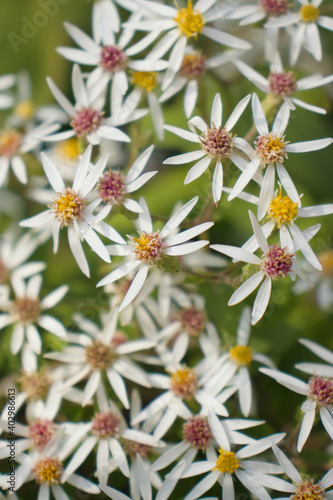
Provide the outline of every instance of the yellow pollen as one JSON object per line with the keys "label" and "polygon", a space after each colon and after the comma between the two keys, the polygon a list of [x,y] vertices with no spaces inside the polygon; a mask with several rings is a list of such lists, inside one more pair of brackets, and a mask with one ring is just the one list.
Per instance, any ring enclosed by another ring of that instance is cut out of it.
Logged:
{"label": "yellow pollen", "polygon": [[151,92],[157,85],[157,77],[156,72],[149,72],[140,71],[132,73],[132,76],[134,84],[144,89],[148,92]]}
{"label": "yellow pollen", "polygon": [[70,188],[66,188],[63,193],[59,193],[53,204],[49,206],[54,212],[57,219],[61,222],[62,226],[67,226],[73,223],[73,221],[81,216],[85,206],[82,199],[77,195],[77,193]]}
{"label": "yellow pollen", "polygon": [[54,458],[45,458],[37,463],[32,472],[34,473],[35,479],[38,484],[46,484],[50,485],[59,483],[63,470],[62,464],[58,459]]}
{"label": "yellow pollen", "polygon": [[252,355],[251,348],[247,346],[243,345],[237,345],[230,349],[230,355],[233,361],[237,363],[239,365],[247,365],[251,363],[252,359]]}
{"label": "yellow pollen", "polygon": [[326,250],[328,251],[321,252],[318,257],[323,269],[322,270],[323,273],[328,276],[333,276],[333,250]]}
{"label": "yellow pollen", "polygon": [[148,262],[150,264],[154,261],[161,259],[163,249],[162,238],[158,231],[153,233],[147,233],[143,232],[139,238],[132,238],[132,240],[135,244],[134,249],[137,259]]}
{"label": "yellow pollen", "polygon": [[271,136],[267,144],[267,147],[270,151],[279,152],[284,148],[285,144],[279,137],[275,136]]}
{"label": "yellow pollen", "polygon": [[22,118],[27,120],[33,117],[34,113],[34,108],[33,104],[29,101],[22,101],[16,106],[15,111],[14,111],[16,115]]}
{"label": "yellow pollen", "polygon": [[80,151],[79,146],[79,142],[77,137],[74,137],[62,142],[58,145],[57,144],[57,149],[61,157],[65,159],[66,160],[74,160],[78,158]]}
{"label": "yellow pollen", "polygon": [[272,219],[275,218],[277,222],[279,229],[283,223],[288,223],[290,226],[291,222],[298,216],[297,204],[292,201],[288,196],[282,196],[282,189],[280,189],[280,193],[272,200],[269,206],[268,211],[267,217]]}
{"label": "yellow pollen", "polygon": [[284,141],[284,136],[280,137],[272,133],[262,136],[258,136],[255,142],[256,149],[256,153],[260,156],[265,164],[272,163],[283,163],[285,157],[287,159],[287,153],[285,152],[285,148],[288,142]]}
{"label": "yellow pollen", "polygon": [[174,19],[178,25],[181,35],[184,35],[188,37],[193,37],[197,38],[197,35],[202,32],[202,29],[205,23],[204,19],[200,11],[196,10],[193,10],[193,5],[191,0],[189,0],[188,3],[187,8],[179,9],[175,18]]}
{"label": "yellow pollen", "polygon": [[311,4],[306,4],[308,5],[303,5],[300,10],[301,17],[304,22],[308,23],[315,22],[320,14],[320,9]]}
{"label": "yellow pollen", "polygon": [[185,399],[189,400],[195,392],[197,388],[197,376],[194,370],[188,367],[184,366],[183,368],[177,370],[171,377],[171,390],[177,395]]}
{"label": "yellow pollen", "polygon": [[239,462],[234,453],[232,452],[225,451],[221,448],[220,447],[219,452],[220,454],[216,463],[216,468],[215,466],[213,470],[218,470],[222,473],[226,473],[233,474],[233,472],[239,468]]}

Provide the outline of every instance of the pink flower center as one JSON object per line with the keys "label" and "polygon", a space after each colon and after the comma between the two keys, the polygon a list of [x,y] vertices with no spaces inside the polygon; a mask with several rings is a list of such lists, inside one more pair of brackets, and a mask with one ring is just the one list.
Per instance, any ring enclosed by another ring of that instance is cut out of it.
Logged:
{"label": "pink flower center", "polygon": [[70,124],[79,138],[83,138],[92,133],[96,131],[103,121],[103,114],[92,108],[83,107],[76,112],[71,121]]}
{"label": "pink flower center", "polygon": [[213,437],[209,426],[206,419],[204,417],[196,416],[189,419],[183,426],[183,439],[190,443],[191,447],[201,449],[203,452],[209,444]]}
{"label": "pink flower center", "polygon": [[119,205],[122,201],[125,193],[125,189],[124,176],[118,172],[114,172],[110,169],[104,176],[100,178],[97,187],[98,192],[104,203],[114,204]]}
{"label": "pink flower center", "polygon": [[177,316],[180,320],[182,324],[182,328],[186,330],[189,334],[193,336],[197,336],[204,330],[207,320],[206,316],[203,312],[198,310],[194,307],[190,307],[192,308],[183,309]]}
{"label": "pink flower center", "polygon": [[92,434],[101,438],[109,438],[118,434],[120,421],[118,417],[115,413],[111,411],[95,413],[95,415],[92,421],[92,425],[91,430]]}
{"label": "pink flower center", "polygon": [[209,129],[199,137],[201,144],[202,149],[208,153],[212,158],[216,158],[220,160],[223,158],[227,158],[231,155],[233,150],[232,135],[224,129],[220,127],[216,128],[214,124],[213,127]]}
{"label": "pink flower center", "polygon": [[279,95],[285,97],[293,94],[296,90],[297,85],[296,84],[296,79],[292,71],[288,72],[283,71],[278,73],[271,72],[268,79],[270,87],[271,92]]}
{"label": "pink flower center", "polygon": [[126,449],[131,458],[135,460],[137,453],[143,458],[147,458],[151,452],[152,450],[150,446],[140,443],[133,441],[127,441],[126,445]]}
{"label": "pink flower center", "polygon": [[179,71],[179,75],[187,77],[189,79],[196,79],[204,75],[206,71],[205,65],[206,59],[200,52],[195,52],[190,54],[185,54],[182,64]]}
{"label": "pink flower center", "polygon": [[95,341],[90,345],[86,346],[85,353],[86,362],[95,370],[102,370],[108,367],[112,360],[112,355],[111,348],[99,341]]}
{"label": "pink flower center", "polygon": [[16,154],[17,154],[22,141],[22,135],[14,130],[9,130],[7,131],[0,132],[0,156],[11,157]]}
{"label": "pink flower center", "polygon": [[269,16],[280,16],[286,13],[289,7],[289,5],[288,0],[260,0],[261,7],[262,7]]}
{"label": "pink flower center", "polygon": [[197,389],[197,375],[194,370],[184,365],[183,367],[177,370],[173,373],[171,377],[171,381],[170,390],[175,394],[179,396],[184,399],[189,400],[196,391]]}
{"label": "pink flower center", "polygon": [[35,446],[39,451],[43,450],[53,435],[55,431],[55,426],[53,422],[49,420],[36,420],[31,424],[29,428],[29,432],[28,436],[33,442]]}
{"label": "pink flower center", "polygon": [[309,389],[308,398],[314,400],[318,406],[329,406],[333,405],[333,388],[332,379],[325,377],[319,377],[315,375],[308,381]]}
{"label": "pink flower center", "polygon": [[268,253],[263,256],[262,259],[261,270],[271,279],[275,280],[279,277],[286,277],[292,269],[294,255],[287,252],[286,248],[281,248],[279,243],[276,245],[270,245]]}
{"label": "pink flower center", "polygon": [[111,73],[119,71],[126,68],[127,57],[123,51],[119,47],[115,46],[109,46],[107,45],[102,47],[101,53],[100,57],[101,57],[99,64],[102,67],[107,71]]}

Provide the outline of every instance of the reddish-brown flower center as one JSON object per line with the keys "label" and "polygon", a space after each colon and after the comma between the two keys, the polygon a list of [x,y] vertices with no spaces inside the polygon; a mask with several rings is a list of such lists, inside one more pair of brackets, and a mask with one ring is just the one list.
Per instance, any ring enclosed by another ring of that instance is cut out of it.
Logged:
{"label": "reddish-brown flower center", "polygon": [[53,422],[49,420],[35,420],[29,427],[29,432],[28,436],[33,442],[35,446],[39,451],[43,450],[54,434],[55,430],[55,426]]}
{"label": "reddish-brown flower center", "polygon": [[114,204],[118,205],[121,204],[125,193],[125,187],[124,176],[118,172],[114,172],[113,173],[111,169],[105,173],[103,177],[100,178],[97,187],[98,192],[104,203]]}
{"label": "reddish-brown flower center", "polygon": [[161,259],[163,250],[163,246],[162,237],[158,231],[156,232],[148,233],[144,232],[140,233],[140,238],[132,238],[134,245],[134,249],[137,259],[147,263],[151,264],[155,261]]}
{"label": "reddish-brown flower center", "polygon": [[16,298],[13,305],[13,312],[17,317],[19,321],[25,324],[31,323],[37,320],[40,314],[41,309],[40,308],[40,303],[39,299],[33,299],[26,297],[22,297],[20,298]]}
{"label": "reddish-brown flower center", "polygon": [[263,162],[264,164],[277,163],[283,163],[284,159],[288,157],[286,151],[285,153],[285,148],[288,143],[284,141],[284,136],[282,137],[277,136],[271,132],[271,133],[262,136],[258,136],[254,143],[256,147],[256,152]]}
{"label": "reddish-brown flower center", "polygon": [[325,377],[320,377],[315,375],[308,381],[309,389],[308,398],[314,400],[318,406],[329,406],[333,405],[333,386],[332,379]]}
{"label": "reddish-brown flower center", "polygon": [[107,45],[102,47],[101,52],[99,65],[109,72],[112,73],[126,68],[127,57],[123,51],[119,47],[115,46],[109,46]]}
{"label": "reddish-brown flower center", "polygon": [[185,54],[179,72],[180,75],[188,78],[189,79],[196,79],[204,75],[206,71],[205,64],[206,60],[205,56],[200,53],[202,52],[194,52],[189,54]]}
{"label": "reddish-brown flower center", "polygon": [[192,336],[197,336],[204,330],[207,320],[206,316],[203,311],[200,311],[194,307],[190,307],[182,310],[176,315],[176,319],[179,319],[181,321],[182,327],[185,330]]}
{"label": "reddish-brown flower center", "polygon": [[274,280],[281,276],[282,277],[286,277],[290,272],[293,264],[293,260],[294,254],[289,254],[286,248],[281,248],[279,243],[278,245],[270,245],[268,253],[263,256],[262,259],[261,270],[269,277]]}
{"label": "reddish-brown flower center", "polygon": [[203,450],[204,452],[208,445],[209,447],[210,442],[213,438],[210,428],[207,422],[206,418],[198,416],[194,416],[187,421],[183,426],[183,439],[190,443],[191,447]]}
{"label": "reddish-brown flower center", "polygon": [[296,82],[296,78],[292,71],[287,72],[283,71],[278,73],[272,71],[268,79],[270,87],[270,91],[275,94],[285,97],[293,94],[296,90],[297,86]]}
{"label": "reddish-brown flower center", "polygon": [[202,149],[208,153],[208,155],[219,160],[223,158],[227,158],[231,155],[233,150],[232,135],[223,128],[220,127],[216,128],[214,124],[213,127],[206,129],[208,130],[199,137],[201,144]]}
{"label": "reddish-brown flower center", "polygon": [[111,411],[95,413],[95,415],[92,421],[92,425],[91,430],[92,434],[101,438],[109,438],[118,434],[120,421],[118,416],[110,410]]}
{"label": "reddish-brown flower center", "polygon": [[106,345],[99,341],[95,341],[90,345],[87,346],[85,352],[86,361],[93,369],[98,370],[102,370],[108,367],[112,360],[112,355],[110,347]]}
{"label": "reddish-brown flower center", "polygon": [[288,0],[260,0],[261,7],[262,7],[269,16],[280,16],[286,13],[290,5],[289,6]]}
{"label": "reddish-brown flower center", "polygon": [[76,112],[71,121],[70,124],[78,137],[83,138],[92,133],[96,131],[103,121],[103,114],[92,108],[83,107]]}
{"label": "reddish-brown flower center", "polygon": [[38,372],[33,372],[29,373],[23,371],[21,376],[18,379],[18,383],[22,391],[26,393],[28,398],[33,401],[39,399],[45,399],[48,393],[50,385],[50,381],[48,377],[44,371]]}
{"label": "reddish-brown flower center", "polygon": [[137,452],[143,458],[147,458],[153,449],[150,446],[136,442],[137,441],[127,441],[126,446],[126,450],[133,460],[134,459],[136,458]]}
{"label": "reddish-brown flower center", "polygon": [[171,383],[170,388],[173,393],[179,396],[184,399],[189,400],[196,391],[197,389],[197,376],[194,370],[188,367],[184,366],[173,373],[171,377]]}

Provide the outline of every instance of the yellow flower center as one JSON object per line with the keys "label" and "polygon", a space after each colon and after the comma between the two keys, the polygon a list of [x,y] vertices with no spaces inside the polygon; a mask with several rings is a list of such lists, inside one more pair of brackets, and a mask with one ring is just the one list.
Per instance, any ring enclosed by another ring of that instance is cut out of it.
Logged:
{"label": "yellow flower center", "polygon": [[158,231],[153,233],[149,233],[143,232],[139,238],[132,238],[133,242],[135,242],[134,250],[136,255],[136,258],[142,261],[147,262],[150,264],[154,261],[161,259],[163,249],[162,238]]}
{"label": "yellow flower center", "polygon": [[140,87],[148,92],[151,92],[157,85],[157,76],[156,72],[149,72],[140,71],[132,73],[133,82],[136,86]]}
{"label": "yellow flower center", "polygon": [[322,266],[322,271],[325,275],[329,276],[333,276],[333,250],[328,250],[319,254],[318,258]]}
{"label": "yellow flower center", "polygon": [[252,359],[252,355],[251,348],[247,346],[243,345],[237,345],[230,349],[230,355],[233,361],[237,363],[239,365],[247,365],[251,363]]}
{"label": "yellow flower center", "polygon": [[196,392],[197,386],[197,376],[194,370],[188,367],[184,366],[183,368],[177,370],[171,377],[171,384],[170,388],[173,393],[185,399],[190,399],[192,395]]}
{"label": "yellow flower center", "polygon": [[189,0],[188,3],[187,8],[179,9],[175,18],[174,19],[178,25],[181,35],[184,35],[188,37],[193,37],[197,38],[198,33],[201,33],[205,22],[201,12],[197,10],[193,10],[193,5],[191,0]]}
{"label": "yellow flower center", "polygon": [[19,117],[24,119],[27,120],[33,117],[34,113],[34,108],[33,104],[29,101],[22,101],[16,106],[15,111],[15,115],[19,116]]}
{"label": "yellow flower center", "polygon": [[78,158],[80,151],[78,138],[77,137],[74,137],[62,142],[58,145],[57,146],[57,150],[62,158],[66,160],[75,160]]}
{"label": "yellow flower center", "polygon": [[320,487],[320,483],[315,484],[313,479],[309,480],[311,481],[305,480],[303,483],[296,485],[298,488],[295,494],[290,497],[293,500],[324,500],[325,496],[325,491]]}
{"label": "yellow flower center", "polygon": [[284,136],[282,137],[276,136],[273,132],[262,136],[258,136],[255,142],[256,149],[256,153],[260,156],[262,160],[265,164],[274,163],[282,163],[287,156],[285,152],[285,148],[287,144],[284,140]]}
{"label": "yellow flower center", "polygon": [[21,390],[27,394],[28,400],[33,401],[40,399],[45,399],[48,393],[49,389],[51,383],[47,375],[44,371],[27,373],[23,371],[21,375],[18,379],[18,384]]}
{"label": "yellow flower center", "polygon": [[234,453],[232,452],[224,451],[221,447],[219,450],[219,454],[220,454],[216,463],[216,467],[212,470],[218,470],[222,473],[227,473],[231,474],[236,470],[239,468],[239,462]]}
{"label": "yellow flower center", "polygon": [[74,220],[81,217],[85,206],[83,201],[77,194],[77,193],[70,188],[66,188],[63,193],[58,193],[58,196],[50,207],[54,211],[56,219],[60,221],[63,227],[72,224]]}
{"label": "yellow flower center", "polygon": [[10,130],[5,132],[0,133],[0,156],[11,157],[17,153],[22,141],[22,135],[14,130]]}
{"label": "yellow flower center", "polygon": [[46,484],[50,485],[59,483],[63,470],[62,463],[58,459],[54,458],[46,458],[39,461],[35,466],[32,471],[34,475],[35,479],[38,484]]}
{"label": "yellow flower center", "polygon": [[311,4],[306,4],[308,5],[303,5],[300,10],[301,17],[302,21],[308,23],[315,22],[320,14],[320,9]]}
{"label": "yellow flower center", "polygon": [[279,229],[283,223],[288,223],[290,226],[291,222],[298,216],[297,204],[292,201],[288,196],[282,196],[282,189],[280,189],[280,193],[272,200],[269,206],[268,211],[267,217],[276,219]]}

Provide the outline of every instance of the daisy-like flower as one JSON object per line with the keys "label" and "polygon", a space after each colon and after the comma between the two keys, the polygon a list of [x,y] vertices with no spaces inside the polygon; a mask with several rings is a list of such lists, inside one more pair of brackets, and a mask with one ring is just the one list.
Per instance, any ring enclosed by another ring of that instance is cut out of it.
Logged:
{"label": "daisy-like flower", "polygon": [[124,377],[146,387],[151,387],[148,377],[142,368],[141,368],[129,358],[132,353],[152,348],[156,343],[149,340],[143,339],[128,341],[126,335],[120,333],[116,330],[118,318],[118,313],[115,307],[101,329],[94,323],[78,315],[74,317],[83,334],[68,333],[68,339],[75,345],[69,345],[61,352],[46,353],[45,357],[66,363],[74,364],[71,375],[66,379],[63,385],[63,391],[83,380],[87,379],[82,399],[82,405],[85,406],[104,383],[102,376],[104,372],[113,390],[125,408],[129,408],[129,403]]}
{"label": "daisy-like flower", "polygon": [[133,163],[126,175],[122,174],[120,171],[116,172],[111,168],[105,172],[103,176],[99,178],[98,183],[96,188],[99,196],[105,204],[120,206],[123,206],[127,209],[135,213],[140,213],[142,209],[138,203],[134,200],[129,198],[128,195],[140,188],[157,173],[157,170],[144,173],[142,173],[149,159],[154,148],[153,144],[147,148]]}
{"label": "daisy-like flower", "polygon": [[280,480],[273,475],[278,471],[277,466],[261,460],[246,460],[257,455],[270,448],[273,443],[278,443],[286,435],[282,433],[272,435],[258,440],[242,448],[236,452],[231,451],[230,446],[220,447],[218,457],[214,449],[206,461],[195,462],[184,469],[180,478],[186,478],[196,476],[200,474],[208,473],[206,477],[199,482],[186,496],[183,500],[196,500],[212,487],[218,481],[222,486],[222,500],[228,500],[235,498],[234,483],[234,476],[244,485],[246,489],[252,493],[261,500],[266,500],[270,498],[265,488],[273,488],[275,484]]}
{"label": "daisy-like flower", "polygon": [[296,74],[292,71],[286,71],[283,67],[279,54],[275,52],[274,60],[270,65],[270,73],[267,79],[244,62],[238,59],[232,60],[239,71],[258,88],[265,93],[274,95],[280,100],[285,102],[289,105],[290,109],[294,110],[295,106],[299,106],[310,111],[322,114],[328,113],[325,109],[307,103],[293,96],[296,92],[321,87],[327,85],[333,81],[333,74],[325,77],[319,74],[315,74],[297,80]]}
{"label": "daisy-like flower", "polygon": [[291,38],[290,61],[290,65],[295,65],[298,59],[302,46],[319,62],[322,58],[322,48],[318,26],[333,31],[333,21],[332,17],[321,15],[319,7],[323,0],[297,0],[301,7],[297,13],[291,12],[278,18],[269,20],[264,27],[271,28],[285,28],[296,25]]}
{"label": "daisy-like flower", "polygon": [[[92,212],[101,200],[94,201],[90,205],[86,204],[87,196],[95,186],[107,163],[107,156],[103,156],[89,172],[92,147],[89,145],[81,159],[73,181],[72,187],[66,187],[55,164],[42,152],[42,160],[44,171],[55,193],[50,202],[48,210],[20,222],[21,227],[29,227],[52,226],[53,239],[54,243],[53,250],[55,254],[58,250],[60,229],[68,226],[68,239],[71,250],[78,265],[84,274],[89,277],[89,267],[81,245],[81,239],[84,239],[103,260],[110,263],[110,257],[104,245],[90,224],[95,220]],[[108,230],[103,232],[109,238],[120,243],[124,243],[124,239],[109,225]],[[106,212],[101,212],[99,217],[107,216]]]}
{"label": "daisy-like flower", "polygon": [[169,59],[169,65],[161,87],[163,91],[169,86],[181,66],[184,56],[187,43],[190,38],[197,38],[201,34],[220,44],[234,48],[247,50],[252,47],[249,43],[228,33],[209,26],[207,24],[222,18],[231,7],[223,5],[216,7],[215,5],[217,0],[199,0],[193,5],[192,1],[188,0],[187,6],[183,8],[164,5],[154,1],[138,0],[138,4],[159,17],[149,20],[140,21],[135,24],[129,23],[124,24],[139,30],[150,31],[157,29],[169,31],[156,45],[147,57],[151,59],[156,59],[162,56],[172,47]]}
{"label": "daisy-like flower", "polygon": [[269,367],[274,368],[274,365],[270,358],[260,353],[254,352],[252,348],[248,345],[250,333],[251,317],[251,308],[245,307],[242,313],[237,331],[236,342],[234,346],[230,348],[228,352],[224,352],[212,364],[207,358],[206,371],[204,378],[208,381],[206,385],[208,390],[214,388],[219,391],[229,384],[237,387],[239,398],[240,408],[245,418],[249,415],[252,404],[252,386],[249,369],[254,360]]}
{"label": "daisy-like flower", "polygon": [[[333,470],[332,468],[323,476],[321,480],[315,483],[314,479],[307,477],[306,479],[300,474],[296,468],[283,452],[273,443],[272,448],[277,460],[282,468],[284,473],[291,479],[292,484],[288,483],[284,481],[283,485],[281,481],[281,488],[277,487],[275,488],[278,490],[291,493],[291,500],[305,499],[322,500],[331,500],[333,497],[333,490],[326,491],[333,486]],[[274,500],[282,500],[287,497],[277,498]]]}
{"label": "daisy-like flower", "polygon": [[300,200],[297,190],[289,174],[283,164],[289,153],[297,153],[315,151],[322,149],[328,146],[333,142],[333,138],[328,138],[296,143],[291,144],[285,140],[285,130],[288,124],[290,113],[290,106],[285,102],[277,113],[270,133],[264,112],[257,95],[253,93],[252,105],[253,115],[255,126],[259,134],[255,141],[255,151],[253,159],[240,176],[233,188],[227,200],[231,200],[241,192],[257,172],[259,167],[265,171],[260,192],[258,210],[258,219],[260,220],[267,211],[269,204],[273,197],[275,182],[275,167],[281,183],[290,198],[294,203],[299,204]]}
{"label": "daisy-like flower", "polygon": [[14,103],[14,97],[8,94],[3,92],[13,87],[16,81],[15,75],[11,74],[7,74],[9,75],[4,75],[0,76],[0,109],[6,109],[11,107]]}
{"label": "daisy-like flower", "polygon": [[[267,239],[277,227],[279,229],[280,241],[288,242],[289,247],[295,250],[299,249],[310,265],[321,271],[322,265],[308,243],[307,238],[307,233],[311,232],[316,230],[318,226],[314,226],[305,230],[304,233],[300,230],[295,222],[298,217],[303,218],[314,217],[328,215],[333,213],[333,204],[327,204],[315,206],[302,207],[291,200],[288,195],[282,197],[282,189],[280,186],[280,190],[275,192],[274,196],[271,200],[269,204],[266,216],[268,220],[262,227],[262,231]],[[246,250],[255,251],[258,247],[258,243],[253,235],[242,247]]]}
{"label": "daisy-like flower", "polygon": [[271,293],[272,285],[272,281],[276,281],[279,277],[284,278],[290,275],[293,279],[295,275],[295,255],[288,246],[288,242],[284,246],[284,242],[273,245],[269,245],[265,236],[258,222],[252,212],[249,211],[250,218],[255,237],[258,245],[264,254],[260,258],[249,251],[242,248],[226,245],[210,245],[210,248],[235,259],[257,266],[258,270],[239,287],[233,294],[229,300],[228,305],[233,305],[237,304],[243,300],[255,290],[264,278],[264,282],[261,286],[254,302],[252,313],[252,325],[256,324],[264,314],[268,305]]}
{"label": "daisy-like flower", "polygon": [[[231,131],[244,111],[250,99],[250,95],[247,96],[238,103],[222,129],[222,103],[220,94],[216,94],[212,105],[210,126],[205,123],[201,117],[197,116],[193,117],[188,123],[191,132],[182,129],[174,126],[165,126],[166,129],[188,141],[199,144],[201,149],[195,151],[171,157],[162,163],[171,165],[188,163],[195,160],[199,160],[189,171],[185,179],[184,184],[188,184],[203,174],[208,169],[213,159],[214,165],[214,171],[212,181],[212,189],[213,199],[216,205],[221,198],[223,187],[223,162],[229,159],[238,166],[243,164],[247,165],[243,158],[233,151],[236,149],[245,154],[252,154],[252,149],[248,143],[243,139],[232,135]],[[197,134],[196,128],[200,131],[200,135]]]}
{"label": "daisy-like flower", "polygon": [[324,427],[332,440],[333,438],[333,380],[331,376],[327,376],[317,375],[314,371],[312,376],[307,383],[300,379],[280,371],[267,368],[260,368],[260,371],[269,376],[292,391],[307,397],[306,401],[302,404],[301,409],[304,415],[302,421],[297,442],[297,451],[300,452],[305,444],[312,429],[317,410]]}
{"label": "daisy-like flower", "polygon": [[139,237],[130,237],[129,242],[122,245],[113,245],[108,247],[109,253],[113,255],[127,256],[127,262],[118,268],[114,270],[99,282],[97,286],[107,285],[125,276],[133,271],[137,268],[139,268],[120,306],[119,311],[123,309],[134,300],[143,286],[150,268],[155,265],[167,265],[170,257],[175,257],[197,251],[208,244],[208,240],[201,240],[193,242],[188,242],[211,227],[214,222],[208,222],[198,225],[174,235],[171,234],[183,221],[194,207],[198,200],[197,196],[184,205],[172,215],[169,220],[160,231],[153,231],[153,225],[146,202],[141,198],[139,203],[142,211],[139,215]]}
{"label": "daisy-like flower", "polygon": [[14,328],[11,340],[11,350],[12,354],[17,354],[21,349],[24,343],[25,337],[32,351],[37,354],[41,354],[42,344],[41,338],[35,324],[61,338],[66,338],[66,330],[60,321],[44,313],[45,310],[53,307],[60,302],[68,290],[68,286],[64,284],[41,299],[39,297],[42,281],[41,275],[37,275],[30,278],[27,283],[17,277],[11,281],[16,296],[15,300],[3,301],[0,305],[1,309],[6,312],[0,315],[0,328],[13,324]]}
{"label": "daisy-like flower", "polygon": [[91,88],[86,88],[79,66],[74,64],[72,74],[72,86],[74,95],[76,102],[74,107],[70,102],[55,84],[51,78],[47,78],[48,84],[55,98],[70,118],[70,125],[73,129],[48,136],[43,139],[49,142],[56,141],[61,141],[76,136],[81,139],[85,139],[89,144],[96,145],[100,143],[101,138],[117,141],[126,142],[130,142],[130,138],[123,132],[114,126],[112,117],[108,118],[104,118],[102,110],[104,103],[104,99],[98,99],[106,86],[108,80],[101,79]]}

